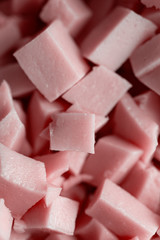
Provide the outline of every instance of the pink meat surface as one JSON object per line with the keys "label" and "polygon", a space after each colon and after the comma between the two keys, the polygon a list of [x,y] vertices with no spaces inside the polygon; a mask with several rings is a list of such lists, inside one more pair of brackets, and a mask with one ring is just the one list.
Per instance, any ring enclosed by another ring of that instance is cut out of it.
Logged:
{"label": "pink meat surface", "polygon": [[150,8],[151,7],[155,7],[156,9],[160,9],[160,4],[159,0],[141,0],[141,1],[146,7]]}
{"label": "pink meat surface", "polygon": [[[107,117],[106,117],[99,115],[95,114],[95,132],[97,132],[108,122],[109,118]],[[67,112],[87,112],[85,113],[89,112],[85,110],[81,108],[82,107],[77,104],[74,104],[70,106],[67,110]]]}
{"label": "pink meat surface", "polygon": [[115,112],[114,119],[115,124],[114,131],[117,134],[132,142],[144,151],[144,153],[141,159],[144,163],[149,163],[153,155],[157,145],[158,144],[157,139],[159,131],[159,129],[158,125],[139,108],[134,101],[132,97],[128,94],[126,94],[117,105]]}
{"label": "pink meat surface", "polygon": [[144,112],[146,114],[154,121],[158,124],[159,128],[160,126],[160,114],[159,110],[160,102],[160,96],[153,92],[154,91],[149,91],[135,97],[134,99],[138,105]]}
{"label": "pink meat surface", "polygon": [[137,235],[140,240],[147,240],[151,238],[156,232],[160,223],[160,217],[154,213],[132,196],[117,185],[110,181],[111,180],[106,179],[102,185],[99,188],[94,198],[89,206],[86,210],[86,213],[102,223],[106,227],[112,231],[119,236],[125,239],[125,237],[131,238]]}
{"label": "pink meat surface", "polygon": [[125,190],[129,192],[154,212],[158,214],[160,213],[159,196],[160,180],[160,175],[159,171],[155,168],[153,166],[146,169],[144,164],[140,162],[138,162],[127,177],[122,185],[122,186]]}
{"label": "pink meat surface", "polygon": [[82,215],[80,219],[77,227],[76,234],[80,239],[86,240],[90,239],[95,240],[102,240],[106,239],[111,240],[118,240],[118,236],[117,238],[116,235],[115,235],[105,227],[98,221],[97,220],[86,215]]}
{"label": "pink meat surface", "polygon": [[9,240],[10,238],[10,237],[12,226],[13,219],[9,209],[5,206],[5,204],[4,199],[0,199],[0,239],[3,240]]}
{"label": "pink meat surface", "polygon": [[0,198],[4,198],[6,206],[10,209],[13,216],[17,218],[21,218],[24,213],[44,196],[46,192],[46,173],[44,163],[39,162],[13,151],[1,144],[0,145],[0,163],[1,168],[0,179]]}
{"label": "pink meat surface", "polygon": [[[98,25],[91,31],[83,42],[81,48],[84,56],[91,61],[99,65],[103,65],[107,67],[112,70],[117,70],[127,59],[136,48],[136,47],[142,43],[154,34],[157,28],[155,24],[132,11],[126,8],[121,7],[117,7],[112,11],[108,17],[107,17]],[[118,44],[116,43],[118,38]]]}
{"label": "pink meat surface", "polygon": [[103,179],[108,178],[117,183],[120,183],[126,176],[135,164],[140,158],[142,154],[142,150],[138,148],[129,142],[128,142],[121,138],[115,135],[111,135],[99,139],[95,147],[95,153],[94,155],[90,155],[86,161],[83,167],[82,172],[92,176],[93,180],[91,178],[91,183],[96,186],[100,186],[99,185]]}
{"label": "pink meat surface", "polygon": [[68,235],[72,235],[74,234],[75,226],[75,221],[77,216],[79,204],[77,202],[67,198],[59,196],[59,197],[55,199],[49,207],[43,206],[45,205],[41,202],[36,205],[32,208],[24,215],[23,219],[27,225],[28,229],[35,230],[35,232],[42,229],[50,233],[51,232],[58,232],[63,233]]}
{"label": "pink meat surface", "polygon": [[74,86],[67,92],[63,95],[64,99],[79,106],[83,109],[89,112],[94,113],[98,115],[104,116],[108,114],[113,108],[120,99],[131,86],[129,82],[122,78],[117,74],[106,68],[102,66],[98,66],[100,67],[96,67],[78,83]]}
{"label": "pink meat surface", "polygon": [[159,27],[160,25],[160,10],[156,10],[155,8],[145,8],[142,12],[142,16],[148,19],[153,22]]}
{"label": "pink meat surface", "polygon": [[53,114],[54,113],[64,111],[66,107],[62,100],[61,101],[57,100],[51,103],[46,100],[38,91],[36,91],[33,93],[28,106],[28,110],[29,126],[31,141],[33,148],[33,150],[34,154],[38,154],[43,148],[46,144],[46,142],[40,135],[46,126],[48,126],[49,122],[51,122],[51,117]]}
{"label": "pink meat surface", "polygon": [[49,0],[44,6],[40,14],[40,17],[44,22],[49,23],[56,19],[60,19],[68,30],[69,32],[72,36],[76,36],[91,17],[92,15],[91,9],[80,0]]}
{"label": "pink meat surface", "polygon": [[20,67],[17,63],[13,63],[0,68],[0,82],[4,79],[7,81],[10,87],[12,92],[12,96],[15,97],[21,97],[26,95],[33,91],[35,88],[35,87],[30,80],[29,80]]}
{"label": "pink meat surface", "polygon": [[23,47],[14,53],[14,55],[22,68],[29,78],[41,93],[51,102],[58,98],[62,94],[71,87],[77,82],[86,74],[89,69],[88,65],[86,63],[82,58],[80,52],[78,48],[72,39],[63,25],[59,20],[55,20],[51,25],[35,38]]}
{"label": "pink meat surface", "polygon": [[54,179],[61,176],[64,173],[69,170],[69,164],[70,158],[69,160],[68,156],[66,152],[56,152],[58,153],[44,155],[38,156],[35,157],[35,159],[44,163],[45,165],[47,177],[47,180],[50,182]]}
{"label": "pink meat surface", "polygon": [[49,207],[50,203],[51,205],[53,201],[60,195],[62,188],[55,186],[52,184],[48,184],[47,186],[47,190],[46,194],[44,198],[44,200],[46,207]]}
{"label": "pink meat surface", "polygon": [[94,138],[95,120],[95,116],[94,114],[84,113],[58,113],[60,114],[55,114],[54,117],[53,122],[51,122],[49,126],[50,128],[50,149],[52,150],[56,150],[67,151],[67,150],[84,152],[89,153],[94,153],[94,145],[95,141]]}

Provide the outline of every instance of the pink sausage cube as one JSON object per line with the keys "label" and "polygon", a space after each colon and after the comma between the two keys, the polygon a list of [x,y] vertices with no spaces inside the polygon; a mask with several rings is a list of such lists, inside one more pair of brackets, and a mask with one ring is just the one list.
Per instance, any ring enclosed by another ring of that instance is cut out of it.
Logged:
{"label": "pink sausage cube", "polygon": [[13,103],[11,92],[11,91],[7,82],[6,81],[2,81],[0,85],[0,101],[1,105],[0,110],[0,121],[14,108]]}
{"label": "pink sausage cube", "polygon": [[47,207],[41,202],[38,203],[23,216],[23,219],[27,225],[27,228],[31,230],[44,230],[50,233],[51,232],[55,232],[63,233],[68,235],[72,235],[74,234],[75,226],[75,222],[77,217],[79,205],[76,201],[63,197],[59,196],[54,200],[52,204]]}
{"label": "pink sausage cube", "polygon": [[16,46],[17,42],[21,37],[20,29],[15,19],[11,17],[8,17],[1,13],[0,14],[0,47],[1,45],[0,51],[0,55],[1,57],[6,53],[12,49],[12,48]]}
{"label": "pink sausage cube", "polygon": [[20,67],[17,63],[12,63],[8,65],[6,65],[0,69],[0,81],[4,79],[7,81],[11,89],[12,95],[14,97],[21,97],[26,95],[32,92],[35,88],[35,87],[32,83],[24,73]]}
{"label": "pink sausage cube", "polygon": [[67,92],[63,95],[63,98],[68,101],[74,104],[76,104],[82,108],[82,109],[95,114],[103,116],[107,115],[113,108],[120,99],[131,86],[129,82],[128,82],[117,74],[106,68],[102,66],[98,66],[100,67],[94,67],[92,71],[87,75],[78,83],[74,86]]}
{"label": "pink sausage cube", "polygon": [[16,218],[21,218],[23,214],[37,202],[45,196],[46,190],[46,173],[44,163],[39,162],[13,151],[1,144],[0,145],[0,164],[1,168],[0,175],[0,198],[4,198],[6,206],[11,210],[12,215]]}
{"label": "pink sausage cube", "polygon": [[99,139],[95,147],[95,153],[94,155],[90,155],[84,164],[82,171],[82,172],[92,176],[94,180],[91,180],[91,183],[96,186],[98,186],[104,178],[108,178],[117,183],[120,183],[125,177],[142,155],[142,150],[138,148],[132,144],[115,135],[111,135]]}
{"label": "pink sausage cube", "polygon": [[160,174],[158,170],[154,167],[153,166],[146,169],[144,164],[142,162],[138,162],[127,177],[122,185],[123,188],[134,196],[154,212],[158,214],[160,213],[160,201],[159,197],[160,191],[159,193],[160,185]]}
{"label": "pink sausage cube", "polygon": [[155,7],[156,9],[160,9],[160,4],[159,0],[141,0],[142,3],[148,8]]}
{"label": "pink sausage cube", "polygon": [[72,36],[76,36],[91,17],[92,15],[90,8],[85,5],[83,1],[79,0],[49,0],[44,6],[40,14],[40,18],[46,23],[50,23],[57,18],[61,20]]}
{"label": "pink sausage cube", "polygon": [[103,239],[110,240],[118,240],[118,236],[117,238],[116,235],[115,235],[100,223],[100,222],[93,218],[91,218],[84,214],[83,213],[79,219],[81,219],[80,220],[77,225],[76,231],[76,235],[81,239],[86,240],[90,239],[95,240],[105,240]]}
{"label": "pink sausage cube", "polygon": [[144,163],[149,163],[153,155],[157,145],[157,140],[159,132],[159,128],[157,124],[138,107],[131,96],[128,94],[126,94],[117,105],[116,110],[115,108],[114,121],[115,125],[113,130],[117,134],[126,139],[130,141],[136,145],[144,151],[144,153],[141,159]]}
{"label": "pink sausage cube", "polygon": [[19,151],[22,146],[22,141],[24,141],[25,135],[25,128],[23,124],[19,118],[18,115],[14,109],[13,108],[0,122],[0,143],[1,143],[12,149],[12,150]]}
{"label": "pink sausage cube", "polygon": [[[110,118],[98,115],[95,115],[95,132],[99,131],[108,121],[109,119]],[[67,110],[67,112],[87,112],[85,113],[89,112],[85,110],[81,108],[82,107],[77,104],[74,104],[70,106]]]}
{"label": "pink sausage cube", "polygon": [[108,179],[106,179],[103,184],[99,187],[97,192],[94,197],[94,198],[89,206],[86,210],[86,212],[88,215],[93,217],[100,222],[111,231],[124,239],[127,238],[131,238],[135,236],[138,236],[140,240],[147,240],[151,238],[156,232],[159,226],[160,222],[160,217],[155,214],[144,205],[131,195],[120,187],[112,182]]}
{"label": "pink sausage cube", "polygon": [[160,65],[160,49],[159,45],[160,39],[160,34],[157,34],[157,35],[148,41],[137,48],[130,58],[133,71],[136,77],[145,85],[154,91],[159,95],[160,95],[160,85],[159,81]]}
{"label": "pink sausage cube", "polygon": [[103,65],[114,71],[118,69],[127,59],[138,45],[139,45],[150,37],[154,34],[157,28],[155,24],[148,20],[142,17],[131,10],[121,7],[117,7],[112,11],[108,17],[107,17],[91,31],[82,43],[81,48],[84,56],[91,61],[99,65]]}
{"label": "pink sausage cube", "polygon": [[160,96],[153,92],[153,91],[150,91],[146,92],[137,96],[134,98],[139,107],[144,111],[144,113],[148,115],[152,120],[156,122],[159,126],[160,128],[160,113],[159,109],[160,103]]}
{"label": "pink sausage cube", "polygon": [[35,38],[23,47],[14,53],[14,55],[22,68],[29,78],[41,93],[51,102],[58,98],[62,94],[80,80],[87,72],[89,68],[85,61],[81,58],[80,52],[78,48],[72,39],[63,25],[59,20],[55,20],[51,25]]}
{"label": "pink sausage cube", "polygon": [[62,188],[55,186],[51,184],[48,184],[47,186],[47,190],[46,194],[44,198],[44,202],[47,208],[48,206],[49,208],[50,203],[51,205],[53,201],[60,195]]}
{"label": "pink sausage cube", "polygon": [[11,232],[13,219],[9,209],[5,206],[4,199],[0,199],[0,239],[3,240],[10,240],[10,236]]}
{"label": "pink sausage cube", "polygon": [[49,122],[51,122],[51,115],[54,113],[64,111],[66,106],[63,103],[63,102],[57,100],[51,103],[47,100],[37,91],[35,91],[32,95],[31,99],[28,106],[29,129],[30,130],[31,142],[33,146],[33,150],[34,154],[39,154],[40,150],[41,152],[42,150],[46,144],[46,140],[43,139],[40,135],[43,130],[47,125],[48,127]]}
{"label": "pink sausage cube", "polygon": [[47,177],[48,182],[50,182],[54,179],[58,178],[59,177],[64,173],[69,170],[69,160],[70,160],[66,154],[66,152],[58,152],[53,154],[54,153],[38,156],[36,156],[35,159],[44,163],[45,165]]}
{"label": "pink sausage cube", "polygon": [[53,122],[49,124],[50,130],[50,149],[53,150],[58,150],[65,151],[67,150],[84,152],[89,153],[94,153],[94,142],[95,142],[94,138],[95,120],[95,116],[94,114],[84,113],[58,113],[60,114],[55,114],[54,117]]}

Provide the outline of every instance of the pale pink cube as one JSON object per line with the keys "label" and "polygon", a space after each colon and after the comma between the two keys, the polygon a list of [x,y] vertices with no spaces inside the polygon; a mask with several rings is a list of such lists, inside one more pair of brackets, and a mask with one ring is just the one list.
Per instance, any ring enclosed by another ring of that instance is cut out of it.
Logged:
{"label": "pale pink cube", "polygon": [[153,22],[159,27],[160,27],[160,10],[156,10],[155,8],[144,8],[144,9],[141,14],[142,16],[148,19]]}
{"label": "pale pink cube", "polygon": [[101,223],[94,218],[90,218],[90,217],[84,214],[83,213],[79,219],[76,230],[76,235],[81,239],[86,240],[90,239],[95,240],[105,240],[103,239],[110,240],[118,240],[118,237],[101,224]]}
{"label": "pale pink cube", "polygon": [[91,203],[86,210],[86,212],[89,216],[93,217],[101,223],[107,228],[120,237],[125,239],[125,237],[130,238],[137,236],[141,240],[147,240],[151,238],[156,232],[159,226],[160,222],[160,217],[154,213],[150,210],[144,205],[131,195],[120,187],[108,179],[106,179],[101,185],[98,189]]}
{"label": "pale pink cube", "polygon": [[160,96],[155,93],[156,92],[151,91],[147,91],[147,92],[141,94],[135,97],[134,99],[139,107],[144,111],[144,113],[148,115],[152,120],[156,122],[159,126],[160,128],[160,114],[159,110],[160,102]]}
{"label": "pale pink cube", "polygon": [[52,24],[31,41],[20,49],[14,53],[14,55],[22,68],[29,78],[37,88],[48,100],[52,102],[70,88],[76,83],[86,74],[89,69],[89,67],[83,59],[77,46],[63,25],[59,20],[55,20]]}
{"label": "pale pink cube", "polygon": [[35,88],[35,87],[25,74],[17,63],[13,63],[6,65],[2,67],[1,66],[0,73],[0,83],[4,78],[8,83],[11,89],[12,95],[14,97],[21,97],[26,95],[32,92]]}
{"label": "pale pink cube", "polygon": [[18,151],[20,150],[22,146],[22,142],[24,141],[25,137],[25,128],[23,124],[19,118],[18,115],[14,109],[12,109],[0,122],[0,143],[1,143],[13,150]]}
{"label": "pale pink cube", "polygon": [[12,49],[16,46],[17,42],[21,37],[20,29],[15,19],[11,17],[5,16],[4,14],[0,13],[0,47],[1,45],[0,51],[0,55],[1,57],[6,53]]}
{"label": "pale pink cube", "polygon": [[131,86],[131,84],[117,74],[110,70],[102,66],[98,66],[100,67],[94,67],[92,71],[87,75],[78,83],[74,86],[67,92],[63,95],[63,98],[71,103],[76,104],[85,111],[85,110],[92,113],[103,116],[107,115],[113,108],[120,99]]}
{"label": "pale pink cube", "polygon": [[94,114],[84,113],[60,113],[54,115],[54,121],[50,123],[49,128],[50,126],[50,149],[52,150],[56,150],[67,151],[69,150],[73,151],[77,151],[89,153],[94,153],[94,144],[95,140],[94,138],[95,120],[95,116]]}
{"label": "pale pink cube", "polygon": [[1,105],[0,110],[0,121],[14,108],[13,103],[11,92],[10,88],[7,82],[6,81],[2,81],[0,85],[0,101]]}
{"label": "pale pink cube", "polygon": [[136,145],[144,151],[144,153],[141,158],[142,161],[147,164],[150,162],[155,150],[158,143],[157,141],[159,132],[159,128],[157,124],[142,110],[137,106],[133,98],[128,94],[126,94],[117,105],[114,115],[114,121],[115,125],[113,129],[115,133],[126,139],[130,141]]}
{"label": "pale pink cube", "polygon": [[89,7],[87,7],[83,1],[79,0],[49,0],[44,6],[41,11],[40,16],[41,20],[47,23],[51,23],[52,21],[56,19],[60,19],[68,30],[69,32],[72,36],[76,36],[85,25],[91,17],[92,13]]}
{"label": "pale pink cube", "polygon": [[50,236],[45,239],[46,240],[78,240],[75,236],[71,236],[63,234],[54,233],[53,232]]}
{"label": "pale pink cube", "polygon": [[[99,115],[96,115],[95,113],[95,133],[101,129],[108,121],[109,119],[110,118]],[[67,110],[67,112],[84,112],[88,113],[86,112],[90,113],[89,112],[81,108],[82,107],[77,104],[74,104],[70,106]]]}
{"label": "pale pink cube", "polygon": [[79,203],[73,200],[63,197],[59,196],[54,200],[52,204],[47,207],[41,202],[38,203],[23,216],[23,220],[24,220],[26,224],[28,229],[37,231],[41,230],[45,230],[47,232],[56,232],[63,233],[68,235],[72,235],[74,234],[75,226],[75,222],[77,217],[79,205]]}
{"label": "pale pink cube", "polygon": [[5,204],[4,199],[0,199],[0,239],[3,240],[10,240],[11,230],[12,228],[13,218],[11,214],[9,209],[7,208]]}
{"label": "pale pink cube", "polygon": [[32,145],[34,154],[39,154],[40,150],[41,152],[42,150],[46,144],[46,139],[42,138],[40,135],[44,128],[52,121],[51,118],[52,114],[58,112],[64,111],[66,107],[62,100],[61,101],[57,100],[51,103],[47,100],[37,91],[35,91],[32,96],[29,103],[28,108],[29,127],[31,140]]}
{"label": "pale pink cube", "polygon": [[39,162],[11,150],[4,145],[0,144],[0,159],[1,165],[0,163],[1,168],[0,177],[0,198],[4,198],[6,206],[11,210],[12,215],[16,218],[21,218],[23,214],[37,202],[45,196],[46,190],[46,173],[44,163]]}
{"label": "pale pink cube", "polygon": [[159,0],[141,0],[141,4],[142,3],[148,8],[155,7],[156,9],[160,9],[160,4]]}
{"label": "pale pink cube", "polygon": [[69,163],[70,159],[68,157],[65,152],[57,152],[59,153],[54,153],[38,156],[35,157],[35,159],[44,163],[45,165],[47,177],[48,182],[52,182],[52,180],[57,178],[61,176],[61,175],[69,170]]}
{"label": "pale pink cube", "polygon": [[122,185],[123,188],[134,196],[140,201],[144,204],[155,213],[160,214],[160,201],[159,197],[160,193],[159,191],[160,187],[160,174],[158,170],[154,167],[153,166],[146,169],[145,165],[141,162],[138,162],[127,177]]}
{"label": "pale pink cube", "polygon": [[48,206],[51,205],[54,200],[60,195],[62,188],[60,187],[55,186],[52,184],[48,184],[47,187],[47,191],[45,196],[44,199],[43,199],[46,206],[46,207],[50,207]]}
{"label": "pale pink cube", "polygon": [[89,156],[84,164],[82,171],[82,173],[84,173],[92,176],[91,183],[96,186],[100,186],[99,185],[105,178],[109,178],[110,179],[116,183],[120,183],[126,176],[131,169],[132,169],[135,164],[140,158],[142,154],[143,153],[141,149],[127,141],[115,135],[110,135],[99,139],[96,145],[95,146],[95,154]]}
{"label": "pale pink cube", "polygon": [[91,61],[99,65],[103,65],[114,71],[118,69],[127,59],[138,45],[142,43],[154,34],[157,28],[155,24],[148,20],[142,17],[131,10],[121,7],[117,7],[110,13],[111,14],[107,17],[91,31],[82,43],[81,48],[84,56]]}

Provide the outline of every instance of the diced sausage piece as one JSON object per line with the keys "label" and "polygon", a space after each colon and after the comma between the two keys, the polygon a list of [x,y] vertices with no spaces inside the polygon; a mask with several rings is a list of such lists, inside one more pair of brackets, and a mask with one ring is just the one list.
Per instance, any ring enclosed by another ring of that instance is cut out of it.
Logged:
{"label": "diced sausage piece", "polygon": [[34,14],[39,10],[42,5],[44,1],[45,0],[20,0],[22,1],[16,0],[12,0],[11,2],[12,12],[16,14],[24,14],[28,13],[30,14]]}
{"label": "diced sausage piece", "polygon": [[73,187],[83,182],[89,182],[93,177],[89,175],[85,174],[80,174],[76,176],[71,176],[67,179],[64,181],[63,186],[63,190],[66,191],[67,191]]}
{"label": "diced sausage piece", "polygon": [[2,81],[0,85],[0,105],[1,103],[0,111],[0,121],[14,108],[13,103],[11,92],[9,86],[6,81]]}
{"label": "diced sausage piece", "polygon": [[[99,131],[108,121],[109,119],[110,118],[99,115],[95,114],[95,132]],[[82,107],[77,104],[74,104],[70,106],[67,110],[67,112],[84,112],[88,113],[86,112],[90,113],[89,112],[81,108]]]}
{"label": "diced sausage piece", "polygon": [[73,235],[74,233],[75,227],[75,223],[77,216],[79,206],[78,202],[75,201],[64,197],[59,196],[54,200],[52,204],[47,207],[41,202],[38,203],[23,216],[23,219],[27,225],[27,228],[31,230],[44,230],[50,232],[55,232],[63,233],[69,235]]}
{"label": "diced sausage piece", "polygon": [[160,9],[160,4],[159,0],[141,0],[141,1],[147,8],[154,7],[157,9]]}
{"label": "diced sausage piece", "polygon": [[20,29],[15,19],[11,17],[8,17],[1,13],[0,14],[0,47],[1,45],[0,51],[0,55],[1,57],[10,50],[17,44],[17,42],[21,37]]}
{"label": "diced sausage piece", "polygon": [[84,1],[78,0],[49,0],[45,5],[42,10],[40,14],[40,16],[41,20],[47,23],[50,23],[57,18],[61,20],[72,36],[76,36],[91,17],[92,13],[89,7],[82,2]]}
{"label": "diced sausage piece", "polygon": [[94,67],[92,71],[87,75],[78,83],[74,86],[67,92],[63,95],[63,98],[71,103],[76,104],[81,108],[91,113],[95,113],[95,114],[103,116],[107,115],[121,98],[128,90],[131,86],[131,84],[117,74],[106,68],[102,66],[98,66],[100,67]]}
{"label": "diced sausage piece", "polygon": [[[154,34],[157,28],[155,24],[148,20],[142,17],[131,10],[121,7],[117,7],[112,11],[108,17],[107,17],[91,31],[82,43],[81,47],[83,55],[88,59],[94,63],[105,66],[114,71],[118,69],[127,59],[138,45],[142,43]],[[118,38],[118,44],[116,43]]]}
{"label": "diced sausage piece", "polygon": [[54,114],[54,118],[53,122],[51,122],[49,126],[50,128],[50,149],[53,150],[57,150],[66,151],[70,150],[73,151],[77,151],[89,153],[94,153],[94,138],[95,120],[95,116],[94,114],[84,113],[60,113],[58,114]]}
{"label": "diced sausage piece", "polygon": [[159,27],[160,27],[160,10],[156,10],[155,8],[146,8],[142,11],[141,15],[146,18],[153,22]]}
{"label": "diced sausage piece", "polygon": [[74,175],[78,175],[81,171],[85,161],[86,161],[86,159],[88,155],[87,153],[81,152],[71,151],[67,151],[66,154],[68,155],[69,161],[69,168],[70,172]]}
{"label": "diced sausage piece", "polygon": [[160,145],[159,143],[154,153],[154,157],[156,160],[160,161]]}
{"label": "diced sausage piece", "polygon": [[140,240],[147,240],[151,238],[156,232],[159,226],[160,222],[160,217],[155,214],[144,205],[131,195],[120,187],[108,179],[106,179],[103,184],[99,187],[94,197],[94,198],[89,206],[86,210],[86,212],[88,215],[93,217],[100,222],[111,231],[124,239],[126,238],[131,238],[135,236],[138,236]]}
{"label": "diced sausage piece", "polygon": [[88,216],[84,214],[83,213],[79,219],[79,221],[77,224],[76,232],[75,232],[78,237],[80,237],[80,239],[86,240],[90,239],[95,240],[102,240],[106,239],[111,240],[118,240],[118,237],[117,237],[110,231],[99,222],[95,219]]}
{"label": "diced sausage piece", "polygon": [[18,233],[24,233],[26,229],[26,225],[24,221],[23,220],[19,220],[15,219],[14,222],[13,226],[13,230]]}
{"label": "diced sausage piece", "polygon": [[45,196],[46,190],[46,173],[44,163],[39,162],[13,151],[1,144],[0,145],[0,164],[1,168],[0,177],[0,197],[4,198],[6,206],[10,209],[13,216],[17,218],[21,218],[24,213],[37,202]]}
{"label": "diced sausage piece", "polygon": [[117,183],[119,183],[125,178],[128,173],[139,159],[143,153],[141,149],[127,141],[115,135],[110,135],[99,139],[95,147],[95,153],[94,155],[90,155],[84,164],[82,171],[82,172],[92,176],[93,180],[91,178],[91,183],[96,186],[100,184],[103,179],[108,178]]}
{"label": "diced sausage piece", "polygon": [[63,25],[59,20],[55,20],[51,25],[31,41],[20,49],[15,52],[14,55],[22,68],[29,78],[41,93],[51,102],[58,98],[62,94],[76,83],[86,74],[89,69],[89,67],[86,63],[82,58],[79,50],[77,46]]}
{"label": "diced sausage piece", "polygon": [[126,94],[120,101],[117,105],[116,109],[115,110],[114,120],[115,124],[114,129],[113,129],[115,133],[126,139],[130,141],[139,147],[144,151],[144,153],[141,159],[144,163],[149,163],[153,155],[157,145],[157,139],[159,131],[159,129],[158,125],[139,108],[134,101],[132,97],[128,94]]}
{"label": "diced sausage piece", "polygon": [[11,64],[1,67],[0,72],[0,81],[4,79],[7,81],[11,89],[12,95],[14,97],[21,97],[26,95],[32,92],[35,88],[35,87],[32,83],[24,73],[20,67],[17,63],[11,63]]}
{"label": "diced sausage piece", "polygon": [[159,109],[160,103],[160,96],[153,92],[154,91],[149,91],[135,97],[134,99],[138,105],[152,120],[156,122],[159,126],[160,128],[160,113]]}
{"label": "diced sausage piece", "polygon": [[11,235],[9,240],[28,240],[31,236],[32,235],[28,232],[24,233],[18,233],[13,230],[12,229]]}
{"label": "diced sausage piece", "polygon": [[69,160],[70,160],[66,154],[66,152],[58,152],[58,153],[43,155],[34,157],[39,161],[43,162],[45,165],[47,177],[47,180],[50,182],[54,179],[61,176],[64,173],[69,170]]}
{"label": "diced sausage piece", "polygon": [[53,232],[50,236],[45,239],[46,240],[78,240],[75,236],[71,236],[63,234],[54,233]]}
{"label": "diced sausage piece", "polygon": [[154,212],[158,214],[160,213],[160,201],[159,197],[160,181],[160,175],[158,170],[154,167],[150,167],[146,169],[144,164],[142,162],[138,162],[127,177],[122,185],[123,188],[134,196]]}
{"label": "diced sausage piece", "polygon": [[160,39],[160,34],[158,34],[143,44],[136,48],[136,49],[133,53],[130,58],[132,67],[135,75],[136,75],[137,78],[140,78],[157,68],[160,64],[160,49],[159,45]]}
{"label": "diced sausage piece", "polygon": [[18,116],[18,115],[14,109],[13,108],[0,122],[0,143],[4,144],[5,145],[11,149],[17,151],[19,151],[22,146],[22,142],[24,141],[25,137],[25,128]]}
{"label": "diced sausage piece", "polygon": [[51,122],[51,115],[56,112],[59,112],[64,111],[66,106],[62,103],[64,102],[62,101],[57,100],[52,103],[48,102],[38,91],[35,91],[32,96],[28,106],[28,110],[29,126],[30,133],[32,146],[33,146],[33,150],[34,154],[38,154],[43,148],[46,144],[46,142],[40,135],[43,129],[47,126],[48,126],[49,122]]}
{"label": "diced sausage piece", "polygon": [[44,202],[47,207],[49,207],[50,203],[51,205],[53,201],[60,195],[62,188],[55,186],[52,184],[48,184],[47,186],[47,190],[46,194],[44,198]]}
{"label": "diced sausage piece", "polygon": [[137,48],[133,53],[130,58],[133,71],[136,77],[145,85],[154,91],[160,96],[159,72],[160,74],[160,49],[159,45],[160,41],[160,34],[157,34],[157,35],[146,42]]}
{"label": "diced sausage piece", "polygon": [[0,199],[0,239],[3,240],[10,240],[10,236],[12,227],[13,218],[11,214],[9,209],[5,206],[4,199]]}

